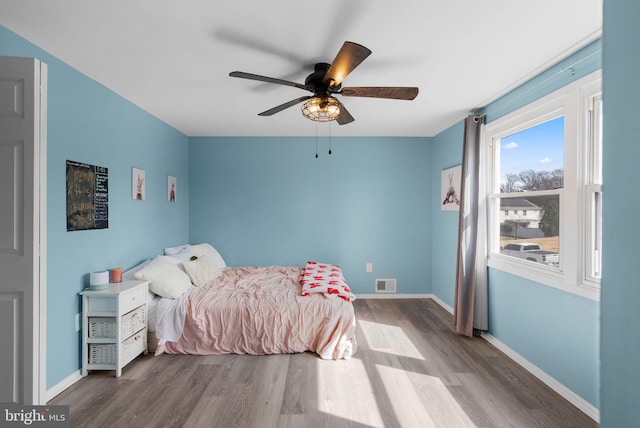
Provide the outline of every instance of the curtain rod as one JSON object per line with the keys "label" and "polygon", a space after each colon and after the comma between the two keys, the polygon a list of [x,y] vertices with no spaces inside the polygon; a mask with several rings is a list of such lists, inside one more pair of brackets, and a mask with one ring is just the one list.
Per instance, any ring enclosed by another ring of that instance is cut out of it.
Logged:
{"label": "curtain rod", "polygon": [[[573,75],[575,72],[575,66],[583,62],[602,51],[601,47],[582,58],[561,69],[543,80],[515,95],[510,99],[505,102],[505,105],[509,105],[523,95],[528,93],[533,90],[546,83],[550,80],[567,71],[571,70]],[[487,106],[495,102],[504,97],[509,96],[506,94],[501,97],[490,103],[481,108],[481,110],[487,108]],[[517,88],[510,92],[510,93],[518,89]]]}

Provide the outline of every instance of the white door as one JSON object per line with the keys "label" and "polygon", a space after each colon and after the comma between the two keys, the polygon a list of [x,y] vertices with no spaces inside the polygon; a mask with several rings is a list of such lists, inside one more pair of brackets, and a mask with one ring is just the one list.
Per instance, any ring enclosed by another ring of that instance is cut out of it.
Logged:
{"label": "white door", "polygon": [[45,404],[46,298],[46,77],[46,65],[32,58],[0,57],[0,402],[13,402],[23,404]]}

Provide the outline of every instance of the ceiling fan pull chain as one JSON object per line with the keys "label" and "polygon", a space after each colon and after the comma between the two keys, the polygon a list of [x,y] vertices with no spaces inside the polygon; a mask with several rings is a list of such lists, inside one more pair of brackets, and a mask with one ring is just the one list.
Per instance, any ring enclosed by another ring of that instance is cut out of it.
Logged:
{"label": "ceiling fan pull chain", "polygon": [[329,123],[329,149],[328,154],[331,155],[332,153],[331,147],[332,145],[331,125],[331,123]]}
{"label": "ceiling fan pull chain", "polygon": [[318,126],[316,123],[316,134],[315,138],[316,152],[315,157],[317,160],[318,156]]}

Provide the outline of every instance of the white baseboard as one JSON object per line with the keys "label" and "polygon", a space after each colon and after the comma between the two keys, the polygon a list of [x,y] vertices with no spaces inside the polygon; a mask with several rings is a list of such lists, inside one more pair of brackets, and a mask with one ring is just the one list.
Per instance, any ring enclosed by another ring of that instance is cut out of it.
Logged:
{"label": "white baseboard", "polygon": [[450,306],[436,296],[432,296],[432,299],[451,314],[454,312],[453,307]]}
{"label": "white baseboard", "polygon": [[[495,337],[487,333],[482,333],[481,337],[497,348],[515,362],[571,403],[596,422],[600,423],[600,411],[594,406],[538,367],[530,362],[520,354],[510,348]],[[432,296],[433,300],[450,313],[453,314],[453,308],[435,296]]]}
{"label": "white baseboard", "polygon": [[510,348],[495,337],[487,333],[482,333],[482,337],[505,354],[510,358],[571,403],[596,422],[600,423],[600,411],[594,406],[558,381],[515,351]]}
{"label": "white baseboard", "polygon": [[425,299],[429,298],[433,299],[435,297],[431,294],[413,294],[391,293],[377,293],[373,294],[356,294],[356,299]]}
{"label": "white baseboard", "polygon": [[80,370],[77,370],[54,386],[46,391],[46,400],[47,402],[55,397],[71,386],[76,382],[82,378]]}

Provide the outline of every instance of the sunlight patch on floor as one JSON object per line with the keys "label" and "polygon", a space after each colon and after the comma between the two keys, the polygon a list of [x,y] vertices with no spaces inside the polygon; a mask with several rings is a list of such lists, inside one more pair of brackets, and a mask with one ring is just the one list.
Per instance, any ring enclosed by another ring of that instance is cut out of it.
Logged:
{"label": "sunlight patch on floor", "polygon": [[363,320],[358,321],[360,329],[366,338],[367,344],[371,350],[384,352],[400,356],[424,360],[424,358],[408,337],[400,327],[382,324]]}
{"label": "sunlight patch on floor", "polygon": [[317,367],[318,383],[318,409],[323,412],[371,427],[384,427],[375,396],[367,372],[362,362],[354,357],[348,360],[336,361],[324,360],[318,361]]}
{"label": "sunlight patch on floor", "polygon": [[389,397],[396,417],[401,427],[416,427],[427,428],[432,427],[443,428],[447,427],[456,428],[475,428],[475,426],[439,378],[378,364],[377,370]]}

